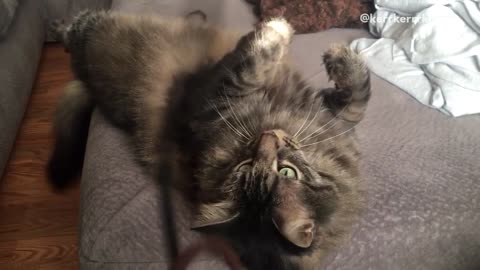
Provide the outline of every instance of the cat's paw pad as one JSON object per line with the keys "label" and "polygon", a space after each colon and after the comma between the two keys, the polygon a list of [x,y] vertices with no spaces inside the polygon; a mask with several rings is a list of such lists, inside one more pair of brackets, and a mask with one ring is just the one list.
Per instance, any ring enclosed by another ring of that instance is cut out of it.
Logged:
{"label": "cat's paw pad", "polygon": [[292,38],[294,31],[292,27],[285,19],[281,18],[274,18],[264,23],[263,22],[257,32],[255,45],[259,48],[265,49],[266,48],[274,48],[278,46],[288,46]]}
{"label": "cat's paw pad", "polygon": [[366,66],[362,58],[355,52],[345,45],[341,45],[337,44],[332,46],[323,56],[323,60],[328,75],[330,79],[334,81],[340,87],[351,85],[353,82],[352,80],[363,73],[367,72]]}

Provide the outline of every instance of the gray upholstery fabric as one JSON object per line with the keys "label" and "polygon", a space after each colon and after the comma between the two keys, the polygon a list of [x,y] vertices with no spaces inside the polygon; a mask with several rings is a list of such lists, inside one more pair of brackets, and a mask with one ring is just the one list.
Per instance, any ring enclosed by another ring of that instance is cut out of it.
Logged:
{"label": "gray upholstery fabric", "polygon": [[62,19],[67,19],[71,16],[73,16],[80,11],[86,9],[91,9],[95,10],[100,9],[110,9],[112,0],[45,0],[46,7],[47,11],[47,17],[49,20]]}
{"label": "gray upholstery fabric", "polygon": [[[136,164],[129,150],[128,141],[124,134],[106,122],[100,114],[95,114],[92,122],[82,180],[82,190],[80,256],[82,269],[130,269],[134,266],[143,269],[166,269],[166,254],[164,253],[161,214],[159,202],[159,190],[154,181],[145,176],[140,168]],[[200,237],[188,229],[188,208],[178,196],[175,196],[177,219],[179,225],[181,246],[184,247]],[[210,269],[219,263],[209,261],[198,261],[193,269]],[[223,269],[219,267],[212,269]]]}
{"label": "gray upholstery fabric", "polygon": [[196,10],[201,10],[206,13],[209,22],[227,27],[234,28],[240,30],[249,30],[256,21],[251,6],[246,4],[244,0],[144,0],[138,1],[116,0],[112,0],[112,10],[139,14],[150,13],[167,16],[182,16]]}
{"label": "gray upholstery fabric", "polygon": [[[87,8],[94,9],[109,9],[112,0],[44,0],[26,0],[22,1],[12,0],[0,0],[0,177],[3,173],[4,167],[7,161],[26,107],[35,78],[37,67],[46,33],[47,23],[50,19],[68,18],[70,14],[76,14],[79,10]],[[1,34],[5,26],[4,23],[8,18],[13,18],[7,33],[3,38]],[[12,11],[16,11],[15,16]]]}
{"label": "gray upholstery fabric", "polygon": [[[85,9],[96,10],[105,10],[110,9],[112,0],[45,0],[46,17],[50,23],[53,20],[63,19],[68,21],[80,11]],[[47,41],[55,41],[52,34],[48,33]]]}
{"label": "gray upholstery fabric", "polygon": [[71,1],[70,2],[70,8],[69,10],[71,15],[74,15],[80,11],[86,9],[94,10],[105,9],[109,9],[111,6],[112,0],[73,0]]}
{"label": "gray upholstery fabric", "polygon": [[[327,258],[317,269],[365,269],[474,270],[480,268],[480,115],[454,119],[423,106],[397,88],[373,75],[372,82],[373,94],[366,118],[357,128],[364,157],[362,165],[363,174],[368,183],[368,207],[354,230],[353,236]],[[80,262],[82,269],[167,269],[158,188],[151,179],[147,178],[136,165],[129,150],[128,141],[124,134],[107,123],[99,113],[95,113],[92,121],[82,181]],[[292,56],[302,72],[316,84],[328,86],[324,68],[321,63],[321,55],[332,43],[349,41],[369,34],[361,30],[333,30],[320,33],[296,36],[292,46]],[[177,196],[175,201],[178,226],[182,248],[200,236],[188,229],[188,206]],[[217,262],[202,256],[191,269],[227,269]]]}
{"label": "gray upholstery fabric", "polygon": [[42,1],[21,1],[17,9],[17,13],[10,27],[9,33],[4,39],[0,40],[0,176],[2,175],[4,167],[6,163],[25,109],[29,98],[34,81],[37,67],[45,34],[45,30],[42,14]]}
{"label": "gray upholstery fabric", "polygon": [[13,19],[18,4],[18,0],[0,0],[0,38],[2,38],[6,33]]}

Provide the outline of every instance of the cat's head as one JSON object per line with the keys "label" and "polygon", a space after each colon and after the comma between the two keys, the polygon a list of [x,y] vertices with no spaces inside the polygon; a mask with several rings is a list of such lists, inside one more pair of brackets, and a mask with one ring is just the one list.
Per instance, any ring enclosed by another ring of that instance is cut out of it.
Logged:
{"label": "cat's head", "polygon": [[[310,105],[297,107],[295,112],[287,112],[289,104],[285,103],[269,106],[268,96],[264,96],[257,101],[253,97],[244,104],[231,104],[236,116],[224,112],[224,119],[210,127],[211,135],[196,175],[200,186],[201,203],[198,210],[193,227],[216,232],[222,231],[229,237],[245,259],[250,260],[258,254],[276,254],[285,258],[289,257],[298,263],[303,264],[303,260],[318,259],[321,252],[330,247],[344,234],[360,206],[358,170],[359,155],[350,123],[337,118],[324,108],[320,107],[315,111],[311,108],[322,104],[314,102]],[[255,102],[262,103],[267,106],[255,106]],[[230,122],[231,128],[225,122]]]}

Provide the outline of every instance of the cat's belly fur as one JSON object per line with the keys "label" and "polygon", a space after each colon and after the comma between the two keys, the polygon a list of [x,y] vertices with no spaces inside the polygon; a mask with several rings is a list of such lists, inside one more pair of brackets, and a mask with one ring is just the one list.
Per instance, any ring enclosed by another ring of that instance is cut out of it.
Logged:
{"label": "cat's belly fur", "polygon": [[78,39],[72,30],[69,38],[73,69],[77,77],[84,82],[95,103],[107,118],[118,126],[133,133],[136,151],[142,162],[150,163],[154,161],[155,144],[159,139],[163,121],[168,108],[171,93],[186,90],[176,88],[174,82],[183,76],[193,73],[205,65],[219,61],[223,56],[234,48],[240,36],[236,33],[221,31],[207,24],[195,25],[181,19],[166,20],[158,18],[133,16],[111,13],[95,13],[96,18],[84,18],[90,21],[90,25],[78,33]]}

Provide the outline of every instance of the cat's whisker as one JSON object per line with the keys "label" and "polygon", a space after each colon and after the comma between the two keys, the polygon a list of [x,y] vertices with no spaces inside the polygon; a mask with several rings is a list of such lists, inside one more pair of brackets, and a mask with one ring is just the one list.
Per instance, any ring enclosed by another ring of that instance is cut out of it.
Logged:
{"label": "cat's whisker", "polygon": [[297,131],[293,136],[293,138],[296,138],[297,136],[302,130],[306,123],[307,123],[313,108],[314,103],[313,102],[308,113],[303,123]]}
{"label": "cat's whisker", "polygon": [[229,75],[229,77],[234,77],[235,75],[233,71],[231,69],[224,65],[222,65],[222,66],[226,73],[227,72]]}
{"label": "cat's whisker", "polygon": [[327,123],[323,125],[311,133],[307,136],[300,140],[299,143],[303,142],[303,141],[311,139],[312,136],[315,136],[315,134],[318,134],[316,133],[322,130],[326,127],[332,123],[332,121],[336,120],[337,118],[335,117],[331,119],[327,122]]}
{"label": "cat's whisker", "polygon": [[242,141],[243,143],[247,143],[241,138],[245,136],[233,126],[229,121],[225,119],[221,113],[217,111],[217,112],[221,117],[222,119],[229,128],[238,136],[240,141]]}
{"label": "cat's whisker", "polygon": [[[300,143],[304,141],[312,138],[312,136],[316,137],[317,135],[315,134],[323,129],[333,121],[339,119],[336,117],[334,117],[325,124],[310,134],[299,141],[299,143]],[[341,115],[346,109],[348,106],[348,104],[351,102],[347,102],[347,105],[346,104],[338,114],[337,112],[337,115]],[[334,125],[330,126],[327,130],[328,130],[336,124],[335,122]],[[323,132],[319,134],[322,134],[326,131]],[[323,101],[322,99],[322,103],[323,105]]]}
{"label": "cat's whisker", "polygon": [[[231,125],[235,127],[235,128],[242,136],[248,140],[252,139],[251,138],[251,134],[250,136],[248,133],[242,126],[238,121],[236,118],[236,116],[231,106],[229,106],[229,110],[231,111],[234,116],[235,123],[241,127],[241,129],[237,128],[233,123],[230,123]],[[243,133],[246,132],[247,134]]]}
{"label": "cat's whisker", "polygon": [[322,108],[323,104],[323,100],[322,98],[322,103],[320,104],[318,109],[314,116],[309,123],[304,129],[305,130],[301,131],[296,137],[293,138],[296,138],[300,136],[301,136],[301,134],[307,130],[308,130],[308,129],[316,119],[319,113],[325,112],[328,109],[319,110]]}
{"label": "cat's whisker", "polygon": [[[225,92],[224,92],[227,102],[230,108],[230,110],[234,116],[235,119],[237,123],[249,137],[250,139],[252,138],[252,134],[250,130],[248,129],[246,124],[239,118],[235,111],[235,109],[230,102],[229,98],[228,97]],[[225,90],[225,87],[224,88]]]}
{"label": "cat's whisker", "polygon": [[246,66],[246,57],[245,53],[241,53],[240,55],[242,59],[242,63],[241,64],[244,69]]}
{"label": "cat's whisker", "polygon": [[228,66],[223,65],[222,66],[224,70],[228,75],[229,79],[230,77],[233,83],[234,82],[235,85],[237,82],[237,76],[234,71],[227,67]]}
{"label": "cat's whisker", "polygon": [[[246,119],[249,125],[247,125],[251,128],[248,130],[250,130],[252,134],[256,134],[256,131],[255,126],[251,121],[251,116],[250,118],[248,115]],[[253,136],[252,137],[253,139]]]}
{"label": "cat's whisker", "polygon": [[[210,104],[212,107],[217,113],[229,128],[238,136],[239,136],[239,139],[242,143],[247,144],[247,143],[249,139],[242,133],[231,124],[221,113],[218,108],[215,104],[210,103]],[[241,139],[242,137],[248,140],[247,141],[247,142],[246,142]]]}
{"label": "cat's whisker", "polygon": [[311,140],[325,133],[335,126],[336,126],[336,124],[344,120],[337,118],[339,117],[336,117],[332,119],[337,121],[332,122],[332,124],[330,125],[325,129],[320,132],[316,133],[315,135],[310,137],[310,138],[307,139],[310,140]]}
{"label": "cat's whisker", "polygon": [[308,130],[308,129],[313,123],[316,119],[319,113],[325,112],[327,110],[325,109],[321,110],[319,109],[314,116],[307,126],[306,126],[302,132],[301,131],[299,135],[298,133],[298,137],[302,135],[301,134],[307,130]]}
{"label": "cat's whisker", "polygon": [[322,140],[318,141],[317,142],[304,145],[301,145],[300,148],[304,148],[310,146],[318,144],[326,141],[331,140],[338,137],[343,135],[354,129],[358,124],[358,123],[356,124],[344,131],[338,134]]}
{"label": "cat's whisker", "polygon": [[314,74],[308,78],[303,81],[307,82],[307,84],[309,83],[315,78],[321,74],[321,72],[318,72]]}
{"label": "cat's whisker", "polygon": [[251,133],[247,128],[244,122],[241,121],[238,116],[235,112],[235,110],[232,105],[225,91],[225,86],[224,89],[224,95],[230,110],[234,117],[234,119],[235,121],[246,134],[249,138],[250,139],[252,138],[252,134]]}

